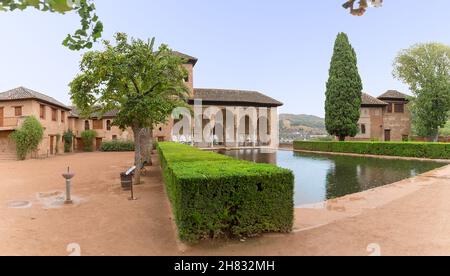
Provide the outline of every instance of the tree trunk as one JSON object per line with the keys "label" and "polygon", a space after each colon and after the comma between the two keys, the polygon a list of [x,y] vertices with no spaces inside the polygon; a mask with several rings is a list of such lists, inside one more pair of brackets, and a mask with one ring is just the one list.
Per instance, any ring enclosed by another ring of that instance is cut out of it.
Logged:
{"label": "tree trunk", "polygon": [[339,136],[339,140],[340,142],[344,142],[346,138],[346,136]]}
{"label": "tree trunk", "polygon": [[439,130],[437,130],[433,136],[432,138],[431,136],[432,141],[435,142],[439,142]]}
{"label": "tree trunk", "polygon": [[151,129],[150,128],[146,128],[140,138],[141,155],[143,164],[148,166],[152,166],[153,165],[152,161],[152,157],[151,155],[153,147],[152,138],[153,133]]}
{"label": "tree trunk", "polygon": [[140,144],[141,132],[144,129],[137,127],[132,127],[135,143],[135,163],[136,169],[134,177],[134,184],[140,184],[141,182],[140,178],[141,176],[142,163],[141,148]]}

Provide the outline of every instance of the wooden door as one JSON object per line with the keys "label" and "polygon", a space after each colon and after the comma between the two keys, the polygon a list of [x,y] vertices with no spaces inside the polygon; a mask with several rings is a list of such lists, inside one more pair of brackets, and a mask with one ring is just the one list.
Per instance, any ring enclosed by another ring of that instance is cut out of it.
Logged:
{"label": "wooden door", "polygon": [[102,138],[96,138],[96,149],[98,152],[101,148],[102,144]]}
{"label": "wooden door", "polygon": [[2,107],[0,107],[0,127],[3,127],[4,125],[4,121],[3,123],[4,119],[4,108]]}
{"label": "wooden door", "polygon": [[385,140],[386,142],[390,142],[391,140],[391,130],[385,130]]}
{"label": "wooden door", "polygon": [[50,140],[50,155],[53,155],[54,153],[54,136],[50,136],[49,138]]}
{"label": "wooden door", "polygon": [[76,150],[80,152],[84,150],[84,147],[83,142],[81,138],[76,138]]}

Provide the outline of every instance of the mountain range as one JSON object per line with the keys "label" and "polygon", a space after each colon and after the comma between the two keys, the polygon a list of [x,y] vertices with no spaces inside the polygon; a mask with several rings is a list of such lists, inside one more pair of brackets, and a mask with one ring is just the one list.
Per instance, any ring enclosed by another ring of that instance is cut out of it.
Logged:
{"label": "mountain range", "polygon": [[325,126],[325,120],[322,118],[317,116],[301,114],[300,115],[290,114],[279,114],[280,126],[280,142],[291,142],[295,140],[309,140],[313,136],[326,136],[327,132]]}

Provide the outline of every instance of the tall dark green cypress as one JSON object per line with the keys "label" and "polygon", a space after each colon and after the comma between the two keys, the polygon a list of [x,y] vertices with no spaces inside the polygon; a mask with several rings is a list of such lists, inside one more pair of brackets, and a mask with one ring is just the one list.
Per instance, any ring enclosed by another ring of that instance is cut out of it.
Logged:
{"label": "tall dark green cypress", "polygon": [[358,134],[358,122],[360,118],[361,101],[363,88],[361,78],[358,71],[356,54],[348,39],[348,36],[344,33],[339,33],[336,40],[334,48],[334,53],[331,62],[329,73],[329,77],[326,88],[326,127],[329,134],[339,137],[339,141],[344,141],[347,136],[354,137]]}

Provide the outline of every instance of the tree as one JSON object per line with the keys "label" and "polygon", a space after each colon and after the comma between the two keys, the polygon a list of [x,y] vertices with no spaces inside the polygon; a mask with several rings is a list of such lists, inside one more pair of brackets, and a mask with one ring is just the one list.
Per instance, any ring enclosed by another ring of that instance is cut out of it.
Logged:
{"label": "tree", "polygon": [[356,53],[350,44],[346,33],[339,33],[335,42],[334,51],[329,72],[329,79],[326,86],[326,127],[329,134],[339,137],[339,141],[344,141],[347,136],[355,137],[358,132],[358,122],[360,118],[360,114],[362,93],[362,83],[361,78],[358,72]]}
{"label": "tree", "polygon": [[394,76],[409,85],[411,90],[415,96],[412,100],[410,107],[413,117],[413,124],[416,131],[419,136],[430,137],[434,141],[438,141],[439,135],[439,129],[445,126],[447,122],[450,109],[450,47],[439,43],[429,43],[425,44],[417,44],[408,49],[401,51],[395,60],[394,65]]}
{"label": "tree", "polygon": [[[88,52],[83,56],[80,67],[81,73],[70,83],[71,95],[72,100],[86,117],[91,113],[94,106],[102,113],[114,110],[119,111],[113,123],[123,129],[129,127],[133,130],[135,144],[135,163],[137,168],[136,183],[140,183],[140,171],[143,164],[141,152],[149,149],[142,142],[141,136],[149,132],[148,139],[152,137],[152,131],[155,126],[166,122],[169,116],[176,107],[185,106],[189,91],[184,81],[187,72],[182,65],[185,61],[176,55],[166,45],[162,44],[156,52],[154,48],[155,39],[145,42],[138,39],[133,39],[129,42],[126,34],[119,33],[115,36],[116,42],[115,47],[106,40],[104,51],[94,51]],[[152,140],[149,144],[153,148]]]}
{"label": "tree", "polygon": [[28,8],[34,8],[44,12],[55,12],[63,14],[70,11],[77,12],[80,17],[81,28],[77,30],[72,35],[68,34],[62,44],[72,50],[78,50],[86,48],[92,48],[94,42],[95,42],[101,37],[103,30],[103,24],[99,19],[95,12],[95,4],[90,0],[0,0],[0,11],[7,11],[24,10]]}
{"label": "tree", "polygon": [[94,142],[97,136],[97,132],[94,130],[86,130],[81,133],[81,137],[83,144],[83,150],[86,152],[93,152],[94,150]]}
{"label": "tree", "polygon": [[344,9],[349,9],[351,14],[355,16],[360,16],[364,15],[369,5],[373,7],[381,7],[383,3],[383,0],[360,0],[358,8],[354,8],[354,3],[355,5],[356,0],[347,0],[343,5]]}
{"label": "tree", "polygon": [[17,156],[19,160],[26,160],[27,155],[37,150],[40,143],[42,142],[44,133],[44,129],[40,122],[36,118],[31,116],[26,118],[20,128],[12,133],[10,137],[16,143],[16,148]]}

